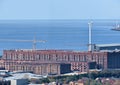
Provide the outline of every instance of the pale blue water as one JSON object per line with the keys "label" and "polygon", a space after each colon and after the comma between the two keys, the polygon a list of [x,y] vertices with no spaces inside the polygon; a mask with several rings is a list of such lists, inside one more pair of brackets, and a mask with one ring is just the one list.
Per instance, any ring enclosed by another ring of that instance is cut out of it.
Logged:
{"label": "pale blue water", "polygon": [[[36,39],[39,40],[45,40],[48,42],[44,43],[37,43],[37,49],[57,49],[74,50],[78,50],[87,51],[88,37],[88,25],[87,23],[91,20],[1,20],[0,23],[0,39],[11,39],[28,40],[32,40],[36,35]],[[115,20],[93,20],[92,35],[92,43],[96,44],[119,43],[120,43],[120,31],[114,31],[110,30],[115,26]],[[32,49],[32,42],[16,42],[12,41],[10,42],[4,41],[0,41],[0,54],[2,54],[2,50],[5,49]]]}

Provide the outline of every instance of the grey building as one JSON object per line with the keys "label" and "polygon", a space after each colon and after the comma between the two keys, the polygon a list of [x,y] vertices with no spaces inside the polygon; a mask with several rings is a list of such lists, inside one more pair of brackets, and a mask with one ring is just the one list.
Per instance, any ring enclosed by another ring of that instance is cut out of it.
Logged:
{"label": "grey building", "polygon": [[120,50],[120,44],[95,44],[97,45],[93,45],[93,51],[115,51]]}

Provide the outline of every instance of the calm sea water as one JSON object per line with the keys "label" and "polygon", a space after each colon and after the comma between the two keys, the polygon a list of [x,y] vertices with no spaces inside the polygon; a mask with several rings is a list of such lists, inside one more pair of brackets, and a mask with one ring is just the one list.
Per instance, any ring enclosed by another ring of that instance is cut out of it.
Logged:
{"label": "calm sea water", "polygon": [[[87,51],[88,37],[88,22],[91,20],[1,20],[0,23],[0,39],[4,39],[23,40],[33,40],[35,36],[37,40],[45,40],[48,42],[44,43],[37,43],[37,49],[53,49],[74,50],[78,50]],[[120,43],[120,31],[115,31],[111,30],[115,25],[115,20],[93,20],[92,35],[92,43],[97,44],[107,44],[116,43]],[[7,41],[0,41],[0,54],[2,54],[2,50],[5,49],[32,49],[33,42],[25,42]]]}

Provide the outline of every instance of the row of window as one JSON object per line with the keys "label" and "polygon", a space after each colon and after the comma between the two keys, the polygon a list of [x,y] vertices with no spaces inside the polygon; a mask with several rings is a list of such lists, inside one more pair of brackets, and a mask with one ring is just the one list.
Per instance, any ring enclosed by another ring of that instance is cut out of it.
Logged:
{"label": "row of window", "polygon": [[22,56],[20,55],[16,56],[12,56],[9,55],[5,56],[5,59],[10,60],[43,60],[48,61],[46,60],[57,61],[87,61],[87,56],[63,56],[65,55],[61,56],[45,56],[41,55],[31,56]]}

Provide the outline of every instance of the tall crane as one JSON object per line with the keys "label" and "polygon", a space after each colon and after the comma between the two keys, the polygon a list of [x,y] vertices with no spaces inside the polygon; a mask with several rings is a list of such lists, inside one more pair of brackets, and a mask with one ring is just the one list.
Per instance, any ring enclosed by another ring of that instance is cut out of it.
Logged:
{"label": "tall crane", "polygon": [[33,50],[36,50],[36,43],[38,42],[42,43],[40,42],[45,43],[47,41],[43,40],[36,40],[35,36],[33,40],[25,40],[13,39],[0,39],[0,41],[7,41],[20,42],[33,42]]}

